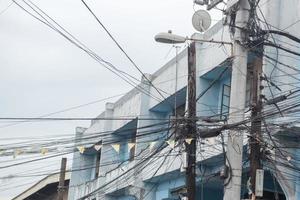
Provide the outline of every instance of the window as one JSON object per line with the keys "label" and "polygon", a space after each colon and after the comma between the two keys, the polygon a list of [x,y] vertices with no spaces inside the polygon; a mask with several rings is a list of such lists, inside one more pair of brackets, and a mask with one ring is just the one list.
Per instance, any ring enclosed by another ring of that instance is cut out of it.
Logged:
{"label": "window", "polygon": [[[178,126],[181,121],[180,119],[184,117],[186,112],[186,105],[185,103],[180,105],[176,108],[176,117],[175,116],[172,116],[173,122],[171,123],[174,123],[169,125],[173,126],[172,130],[168,131],[168,135],[166,135],[168,138],[177,140],[180,130],[179,131],[179,126]],[[175,120],[176,118],[177,117],[180,120]]]}
{"label": "window", "polygon": [[185,113],[185,104],[183,104],[181,105],[176,108],[176,115],[179,117],[184,117]]}
{"label": "window", "polygon": [[96,157],[96,161],[95,174],[95,178],[98,178],[99,176],[100,165],[101,153],[101,149],[97,152]]}
{"label": "window", "polygon": [[250,106],[251,102],[252,95],[251,92],[252,88],[251,84],[253,79],[253,72],[250,70],[248,70],[249,73],[247,75],[246,92],[246,96],[245,105],[246,107]]}
{"label": "window", "polygon": [[171,188],[170,194],[170,198],[167,199],[172,199],[177,200],[184,199],[181,197],[186,197],[187,195],[187,191],[186,187],[180,187],[172,189]]}
{"label": "window", "polygon": [[[129,155],[129,161],[133,161],[135,156],[135,152],[136,146],[135,144],[130,150]],[[133,137],[131,137],[130,142],[131,143],[137,144],[136,143],[136,131],[133,135]]]}
{"label": "window", "polygon": [[119,139],[121,141],[120,146],[119,161],[122,162],[133,161],[135,156],[135,153],[136,145],[134,145],[129,151],[129,147],[128,144],[131,143],[135,144],[136,143],[136,129],[134,132],[130,132],[126,134],[128,135],[120,136]]}
{"label": "window", "polygon": [[223,84],[222,91],[221,105],[220,116],[221,119],[226,119],[228,118],[230,102],[230,95],[231,87],[229,85]]}
{"label": "window", "polygon": [[[95,179],[99,177],[99,176],[100,170],[99,172],[100,168],[101,154],[101,152],[102,148],[101,148],[97,151],[96,155],[96,159],[95,174]],[[98,144],[97,142],[97,145],[101,145],[102,143],[102,142],[101,140]]]}

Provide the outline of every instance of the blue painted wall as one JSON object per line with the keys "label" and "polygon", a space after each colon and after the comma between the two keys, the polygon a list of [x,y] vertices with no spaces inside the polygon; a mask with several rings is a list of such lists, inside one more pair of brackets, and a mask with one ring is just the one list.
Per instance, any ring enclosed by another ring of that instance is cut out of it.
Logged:
{"label": "blue painted wall", "polygon": [[183,186],[184,186],[185,182],[185,180],[183,176],[176,179],[171,179],[167,181],[161,182],[158,185],[156,189],[156,200],[160,200],[171,197],[170,196],[170,190]]}
{"label": "blue painted wall", "polygon": [[[209,90],[198,100],[197,107],[197,115],[200,116],[207,116],[216,115],[220,114],[222,95],[223,85],[225,84],[230,86],[230,82],[231,78],[230,74],[226,73],[221,79],[211,86]],[[197,91],[197,95],[201,94],[204,91],[213,83],[214,79],[218,77],[218,74],[215,74],[212,79],[208,79],[204,77],[200,77],[199,79],[199,83]]]}
{"label": "blue painted wall", "polygon": [[115,198],[118,200],[136,200],[136,198],[131,196],[123,196],[125,197],[121,197]]}

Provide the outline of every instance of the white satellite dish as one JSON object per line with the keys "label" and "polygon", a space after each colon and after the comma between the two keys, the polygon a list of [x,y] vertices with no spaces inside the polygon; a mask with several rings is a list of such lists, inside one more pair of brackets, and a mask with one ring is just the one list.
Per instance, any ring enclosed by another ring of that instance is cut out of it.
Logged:
{"label": "white satellite dish", "polygon": [[197,31],[202,32],[206,31],[211,25],[211,17],[209,13],[207,11],[203,10],[199,10],[195,12],[192,18],[192,22],[193,26]]}

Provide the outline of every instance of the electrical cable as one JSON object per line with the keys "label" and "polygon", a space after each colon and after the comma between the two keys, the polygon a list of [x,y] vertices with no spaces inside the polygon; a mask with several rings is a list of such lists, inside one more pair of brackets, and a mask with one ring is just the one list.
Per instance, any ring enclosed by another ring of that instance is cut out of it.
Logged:
{"label": "electrical cable", "polygon": [[81,1],[88,10],[93,16],[100,25],[114,42],[117,46],[123,53],[132,64],[141,74],[145,80],[147,80],[149,84],[153,87],[164,100],[166,102],[172,107],[170,103],[164,96],[160,91],[159,89],[155,87],[151,81],[142,71],[133,60],[126,52],[122,46],[119,43],[112,35],[104,25],[95,14],[91,9],[86,3],[84,0],[81,0]]}

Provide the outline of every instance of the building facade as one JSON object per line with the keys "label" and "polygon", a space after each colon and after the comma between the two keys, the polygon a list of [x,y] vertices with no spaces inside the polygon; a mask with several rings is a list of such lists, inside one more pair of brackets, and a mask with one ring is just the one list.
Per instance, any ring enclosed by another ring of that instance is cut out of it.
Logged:
{"label": "building facade", "polygon": [[[185,185],[184,158],[182,146],[176,142],[182,130],[180,121],[185,114],[187,103],[187,50],[185,49],[156,72],[142,77],[140,84],[114,103],[108,102],[103,112],[92,122],[89,128],[76,128],[76,147],[84,145],[84,152],[74,152],[72,171],[69,189],[69,200],[84,199],[97,199],[125,200],[138,199],[165,200],[180,199],[185,192]],[[230,105],[230,98],[240,98],[236,96],[230,96],[231,74],[231,67],[234,56],[230,45],[224,45],[196,42],[197,98],[197,115],[199,128],[212,126],[207,119],[222,124],[227,119]],[[197,144],[197,199],[223,199],[224,179],[219,175],[227,161],[223,154],[226,149],[226,131],[220,136],[207,139],[198,139]],[[300,74],[295,74],[295,69],[284,66],[280,62],[290,66],[299,66],[299,61],[285,52],[271,47],[264,47],[263,73],[271,79],[261,83],[265,86],[263,93],[267,99],[280,94],[280,91],[294,91],[300,84],[296,81]],[[264,190],[264,199],[300,199],[299,174],[282,165],[276,165],[272,167],[266,163],[265,167]],[[299,36],[298,27],[300,0],[290,0],[294,3],[279,0],[263,1],[260,4],[261,16],[268,22],[269,26],[287,30],[295,36]],[[227,26],[220,21],[203,34],[193,34],[193,38],[224,41],[231,41],[231,37]],[[288,127],[271,130],[272,136],[278,138],[282,144],[299,146],[295,139],[297,130],[297,122]],[[247,138],[245,134],[245,144],[243,148],[244,156],[241,198],[247,198],[249,190],[248,177],[249,170]],[[248,60],[248,73],[261,56],[253,51],[249,51]],[[290,115],[283,117],[275,114],[268,122],[285,123]],[[251,90],[251,75],[244,75],[248,76],[246,104],[250,106]],[[298,149],[287,149],[292,158],[291,164],[297,166]],[[274,40],[286,43],[288,39],[282,36],[273,35]],[[276,68],[270,58],[277,60]],[[275,159],[278,152],[271,152]],[[299,47],[295,46],[295,51],[299,51]],[[246,116],[250,113],[245,108]],[[280,90],[276,91],[275,87],[279,86]],[[295,13],[286,15],[283,13]]]}

